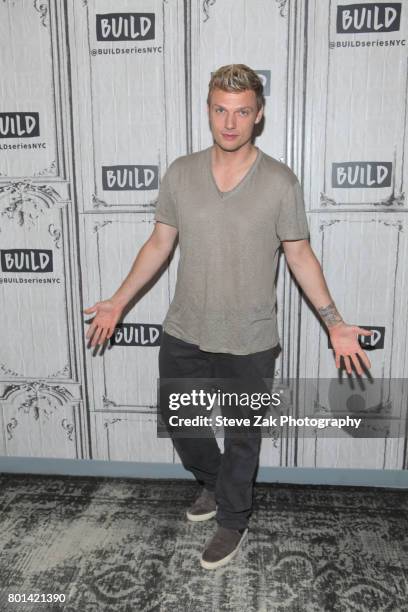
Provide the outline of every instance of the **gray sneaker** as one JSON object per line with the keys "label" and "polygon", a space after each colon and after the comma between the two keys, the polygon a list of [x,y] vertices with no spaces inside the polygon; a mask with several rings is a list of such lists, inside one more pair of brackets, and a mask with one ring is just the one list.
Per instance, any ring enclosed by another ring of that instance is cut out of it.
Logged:
{"label": "gray sneaker", "polygon": [[207,490],[204,487],[195,501],[190,508],[186,511],[187,518],[191,521],[195,522],[204,521],[208,520],[212,518],[216,515],[216,505],[215,496],[214,492]]}
{"label": "gray sneaker", "polygon": [[247,534],[248,529],[237,530],[229,529],[219,526],[214,536],[207,544],[200,561],[202,567],[206,569],[215,569],[224,565],[231,561],[237,553]]}

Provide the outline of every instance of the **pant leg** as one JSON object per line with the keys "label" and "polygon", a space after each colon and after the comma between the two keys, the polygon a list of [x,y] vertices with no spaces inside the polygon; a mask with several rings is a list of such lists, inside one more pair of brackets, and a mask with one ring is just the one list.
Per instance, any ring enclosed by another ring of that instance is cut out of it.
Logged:
{"label": "pant leg", "polygon": [[[253,485],[258,464],[261,441],[261,428],[256,427],[251,431],[243,430],[238,437],[225,426],[224,450],[216,484],[216,496],[218,507],[216,519],[219,524],[227,528],[240,529],[247,527],[252,509],[253,497]],[[256,392],[265,393],[270,391],[262,378],[273,378],[274,373],[276,349],[269,350],[243,356],[220,354],[216,360],[216,378],[237,378],[236,391],[244,389],[249,393]],[[243,416],[242,411],[237,407],[237,416]]]}
{"label": "pant leg", "polygon": [[[221,461],[221,454],[211,427],[194,428],[195,437],[178,437],[170,432],[173,444],[185,468],[193,473],[198,482],[203,485],[209,490],[214,490]],[[185,342],[163,332],[159,356],[159,374],[161,380],[175,378],[213,378],[213,369],[210,355],[200,350],[196,345]],[[168,419],[168,406],[161,401],[159,407],[164,420]]]}

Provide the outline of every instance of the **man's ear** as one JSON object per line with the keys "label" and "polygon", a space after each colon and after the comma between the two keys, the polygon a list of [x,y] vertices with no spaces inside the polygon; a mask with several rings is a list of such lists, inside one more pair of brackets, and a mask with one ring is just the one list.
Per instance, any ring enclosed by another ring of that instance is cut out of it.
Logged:
{"label": "man's ear", "polygon": [[255,124],[258,124],[261,120],[263,116],[263,107],[261,107],[261,108],[258,112],[255,120]]}

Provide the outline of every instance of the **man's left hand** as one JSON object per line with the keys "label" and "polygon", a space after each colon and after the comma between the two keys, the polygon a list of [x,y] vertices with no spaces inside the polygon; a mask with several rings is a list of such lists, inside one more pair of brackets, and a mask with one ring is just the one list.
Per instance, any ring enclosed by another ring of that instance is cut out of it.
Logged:
{"label": "man's left hand", "polygon": [[365,352],[360,346],[358,340],[358,335],[370,336],[374,332],[357,326],[351,325],[342,322],[330,328],[329,332],[331,343],[335,353],[335,364],[338,369],[340,366],[340,358],[343,357],[347,373],[352,374],[351,360],[356,370],[357,374],[362,375],[363,371],[358,356],[367,368],[371,368],[371,363]]}

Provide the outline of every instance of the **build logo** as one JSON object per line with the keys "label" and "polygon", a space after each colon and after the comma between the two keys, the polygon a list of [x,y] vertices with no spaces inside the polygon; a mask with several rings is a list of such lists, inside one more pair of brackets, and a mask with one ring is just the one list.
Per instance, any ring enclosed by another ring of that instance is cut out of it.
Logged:
{"label": "build logo", "polygon": [[153,40],[155,37],[155,13],[110,13],[106,14],[96,14],[96,37],[98,41],[138,41]]}
{"label": "build logo", "polygon": [[158,165],[119,165],[115,166],[102,166],[102,182],[103,190],[113,191],[128,190],[134,190],[141,191],[158,189]]}
{"label": "build logo", "polygon": [[340,34],[393,32],[400,30],[401,7],[401,3],[377,3],[371,2],[337,6],[336,28],[336,32]]}
{"label": "build logo", "polygon": [[360,161],[356,162],[344,162],[332,164],[332,188],[376,188],[389,187],[391,184],[392,166],[392,162],[365,162]]}
{"label": "build logo", "polygon": [[127,323],[121,323],[116,326],[113,334],[110,339],[110,345],[129,346],[159,346],[162,333],[162,325]]}
{"label": "build logo", "polygon": [[36,273],[53,272],[53,254],[51,250],[35,249],[2,249],[0,252],[0,263],[2,272]]}
{"label": "build logo", "polygon": [[39,113],[35,112],[2,112],[0,115],[0,138],[28,138],[40,136],[39,125]]}

